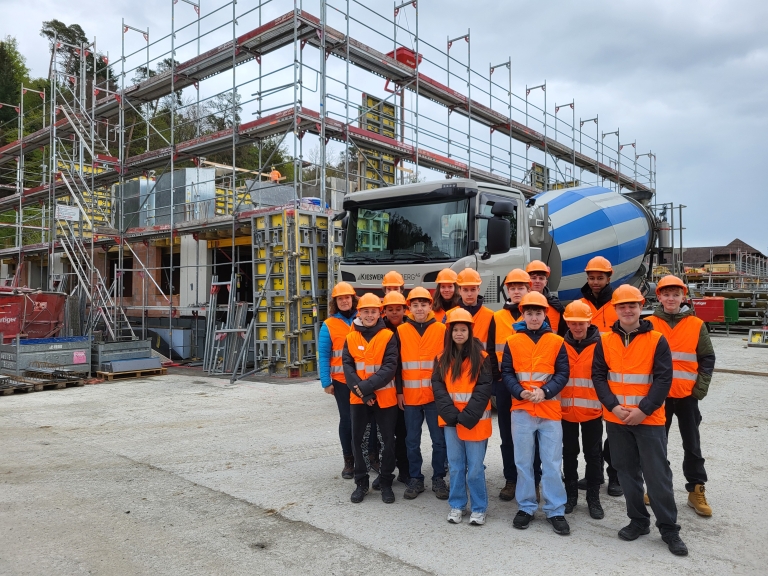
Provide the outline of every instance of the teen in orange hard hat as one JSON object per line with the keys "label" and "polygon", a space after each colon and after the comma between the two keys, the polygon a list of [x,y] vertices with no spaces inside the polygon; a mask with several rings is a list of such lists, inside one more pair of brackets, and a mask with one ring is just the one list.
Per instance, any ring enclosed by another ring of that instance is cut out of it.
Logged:
{"label": "teen in orange hard hat", "polygon": [[475,270],[471,268],[466,268],[457,275],[457,283],[459,287],[460,302],[458,306],[468,311],[473,316],[473,334],[487,351],[488,347],[489,334],[492,329],[493,319],[494,315],[493,311],[483,305],[483,296],[479,294],[482,281],[480,274]]}
{"label": "teen in orange hard hat", "polygon": [[567,331],[567,327],[562,317],[564,308],[558,297],[549,290],[548,285],[548,281],[550,274],[550,267],[540,260],[533,260],[527,265],[526,270],[530,277],[532,290],[543,294],[547,299],[549,306],[547,310],[547,316],[550,326],[554,332],[561,336]]}
{"label": "teen in orange hard hat", "polygon": [[449,267],[440,271],[435,281],[437,285],[432,306],[433,311],[437,320],[444,323],[445,319],[445,313],[458,305],[460,299],[457,281],[458,274]]}
{"label": "teen in orange hard hat", "polygon": [[393,503],[395,498],[392,488],[395,464],[394,443],[394,432],[397,421],[398,406],[394,379],[397,367],[398,353],[396,342],[391,331],[387,329],[380,317],[381,302],[378,296],[368,292],[358,300],[358,317],[353,321],[352,330],[347,336],[342,355],[344,373],[350,394],[350,407],[356,488],[350,497],[353,503],[361,503],[369,488],[369,477],[362,450],[363,435],[370,419],[371,411],[375,415],[376,423],[383,440],[380,474],[382,502]]}
{"label": "teen in orange hard hat", "polygon": [[643,478],[647,485],[650,502],[662,539],[673,554],[683,556],[689,553],[679,535],[680,527],[677,523],[677,511],[673,489],[672,473],[667,458],[667,442],[665,409],[664,405],[672,384],[673,376],[672,354],[667,340],[661,333],[654,330],[651,322],[640,318],[644,298],[638,289],[629,285],[622,285],[613,292],[612,300],[619,318],[610,332],[603,334],[594,351],[592,378],[599,399],[604,408],[603,412],[613,465],[617,470],[624,493],[630,523],[619,531],[619,539],[630,541],[650,532],[650,516],[644,504]]}
{"label": "teen in orange hard hat", "polygon": [[656,293],[660,304],[655,307],[653,315],[649,319],[655,329],[665,335],[670,344],[673,362],[673,377],[671,389],[665,401],[666,431],[668,436],[673,418],[676,414],[684,451],[683,468],[688,494],[688,505],[702,516],[711,516],[712,510],[705,496],[705,485],[707,478],[701,447],[699,427],[702,418],[697,403],[707,395],[715,362],[715,355],[707,327],[685,303],[687,287],[681,279],[668,274],[657,283]]}
{"label": "teen in orange hard hat", "polygon": [[350,398],[344,375],[342,361],[342,350],[356,313],[357,298],[354,288],[346,282],[339,282],[333,289],[328,306],[328,317],[320,327],[318,342],[318,366],[320,381],[325,392],[334,396],[339,414],[339,422],[338,431],[344,459],[342,478],[351,479],[354,474],[354,458],[352,448],[350,407]]}

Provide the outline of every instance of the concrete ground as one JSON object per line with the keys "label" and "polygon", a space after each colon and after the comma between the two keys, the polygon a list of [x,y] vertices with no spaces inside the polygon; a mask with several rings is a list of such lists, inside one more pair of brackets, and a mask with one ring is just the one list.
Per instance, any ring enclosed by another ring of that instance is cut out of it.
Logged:
{"label": "concrete ground", "polygon": [[[248,382],[230,386],[223,380],[185,374],[107,383],[79,388],[0,397],[0,575],[157,574],[178,575],[420,573],[468,575],[518,572],[566,574],[735,574],[765,574],[768,476],[768,378],[716,372],[709,395],[701,404],[703,445],[709,476],[707,493],[714,510],[713,518],[699,518],[686,504],[679,434],[673,429],[669,448],[683,537],[691,555],[682,559],[669,554],[656,531],[630,544],[617,539],[617,530],[627,523],[623,499],[602,495],[606,518],[597,522],[588,516],[582,495],[576,511],[568,517],[573,531],[569,537],[555,536],[540,511],[530,529],[518,532],[510,526],[517,507],[496,497],[503,484],[496,428],[486,458],[490,503],[485,527],[447,524],[448,505],[427,491],[414,501],[402,500],[403,485],[396,484],[397,503],[385,506],[374,491],[360,506],[349,503],[353,482],[342,479],[335,403],[316,383]],[[768,350],[746,349],[740,337],[714,339],[720,365],[750,370],[765,369]],[[425,432],[425,461],[430,461]]]}

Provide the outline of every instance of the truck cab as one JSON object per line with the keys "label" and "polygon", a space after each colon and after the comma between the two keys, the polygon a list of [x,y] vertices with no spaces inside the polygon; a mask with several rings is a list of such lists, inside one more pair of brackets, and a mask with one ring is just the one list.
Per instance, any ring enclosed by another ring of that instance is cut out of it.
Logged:
{"label": "truck cab", "polygon": [[541,259],[541,248],[530,246],[530,230],[544,225],[540,222],[529,222],[529,210],[522,192],[514,188],[482,183],[469,179],[455,179],[447,181],[428,182],[356,192],[344,198],[345,224],[343,255],[340,265],[340,280],[351,283],[359,293],[371,292],[381,295],[382,276],[392,269],[400,272],[406,281],[406,291],[418,285],[431,290],[436,288],[435,280],[440,270],[450,268],[458,272],[468,267],[478,270],[483,280],[481,290],[485,305],[493,309],[500,309],[505,299],[502,289],[504,276],[513,268],[523,268],[533,259]]}

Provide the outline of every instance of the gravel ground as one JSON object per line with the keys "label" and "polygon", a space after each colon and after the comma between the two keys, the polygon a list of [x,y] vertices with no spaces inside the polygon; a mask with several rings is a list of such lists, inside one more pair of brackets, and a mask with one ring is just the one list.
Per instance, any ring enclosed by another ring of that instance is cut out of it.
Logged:
{"label": "gravel ground", "polygon": [[[226,381],[187,373],[0,398],[0,573],[12,575],[137,574],[355,574],[372,571],[394,574],[489,574],[518,572],[521,563],[537,572],[639,574],[764,574],[768,551],[765,545],[768,509],[764,495],[768,487],[768,418],[762,408],[768,401],[768,378],[716,372],[709,395],[702,403],[702,441],[709,477],[707,494],[714,511],[713,518],[700,518],[686,505],[680,440],[673,426],[669,448],[683,538],[691,551],[687,559],[671,556],[656,531],[631,543],[620,541],[615,533],[627,522],[623,499],[601,496],[607,517],[599,521],[589,518],[583,498],[569,519],[573,533],[568,537],[556,536],[540,511],[530,529],[520,532],[510,527],[517,505],[497,499],[503,483],[496,427],[486,459],[490,503],[485,527],[447,524],[448,503],[436,500],[429,489],[413,501],[402,500],[403,485],[396,484],[397,503],[385,506],[374,491],[360,506],[348,502],[354,484],[340,477],[342,462],[336,429],[337,417],[334,399],[321,391],[318,383],[246,382],[229,387]],[[741,337],[715,337],[719,368],[768,372],[768,349],[745,348]],[[425,461],[429,463],[429,444],[425,426]]]}

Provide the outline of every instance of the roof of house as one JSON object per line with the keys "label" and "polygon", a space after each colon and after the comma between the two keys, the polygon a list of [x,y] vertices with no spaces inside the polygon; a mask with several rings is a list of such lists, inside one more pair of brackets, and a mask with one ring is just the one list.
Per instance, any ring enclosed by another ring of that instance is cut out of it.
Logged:
{"label": "roof of house", "polygon": [[700,247],[684,248],[683,253],[683,259],[685,264],[692,266],[699,267],[709,262],[718,260],[722,261],[722,258],[718,259],[717,256],[728,256],[733,255],[734,261],[738,252],[765,257],[765,255],[756,249],[737,238],[725,246]]}

